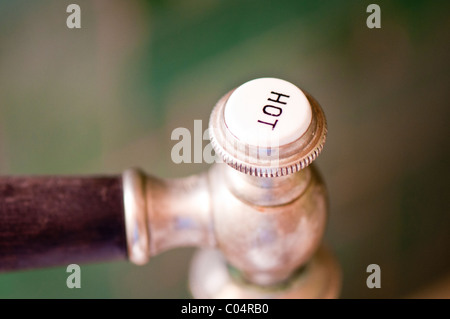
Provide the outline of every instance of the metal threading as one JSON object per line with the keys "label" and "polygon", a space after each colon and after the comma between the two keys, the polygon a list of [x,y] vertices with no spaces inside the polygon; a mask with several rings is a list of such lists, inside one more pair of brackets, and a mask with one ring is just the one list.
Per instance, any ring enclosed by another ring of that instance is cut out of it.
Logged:
{"label": "metal threading", "polygon": [[324,113],[317,101],[308,93],[303,91],[311,106],[313,116],[310,124],[306,132],[299,138],[293,142],[276,147],[263,148],[253,145],[249,145],[242,142],[231,133],[226,125],[224,118],[224,111],[227,102],[234,90],[232,90],[218,101],[212,112],[209,123],[211,144],[218,156],[222,158],[224,162],[233,168],[243,173],[260,177],[275,177],[288,175],[300,171],[312,163],[322,151],[326,139],[327,131],[327,125]]}

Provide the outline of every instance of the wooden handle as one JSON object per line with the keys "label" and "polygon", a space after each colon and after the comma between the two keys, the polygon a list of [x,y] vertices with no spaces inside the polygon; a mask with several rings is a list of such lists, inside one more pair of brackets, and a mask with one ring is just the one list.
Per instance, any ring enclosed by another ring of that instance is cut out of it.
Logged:
{"label": "wooden handle", "polygon": [[127,258],[122,183],[121,177],[0,177],[0,271],[5,271],[81,263]]}

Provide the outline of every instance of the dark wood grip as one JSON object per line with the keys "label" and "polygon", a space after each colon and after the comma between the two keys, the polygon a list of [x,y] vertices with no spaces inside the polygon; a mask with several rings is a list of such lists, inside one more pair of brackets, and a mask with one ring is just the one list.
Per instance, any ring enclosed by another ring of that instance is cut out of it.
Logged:
{"label": "dark wood grip", "polygon": [[122,182],[121,177],[0,177],[0,271],[5,271],[81,263],[123,259],[127,257],[123,201]]}

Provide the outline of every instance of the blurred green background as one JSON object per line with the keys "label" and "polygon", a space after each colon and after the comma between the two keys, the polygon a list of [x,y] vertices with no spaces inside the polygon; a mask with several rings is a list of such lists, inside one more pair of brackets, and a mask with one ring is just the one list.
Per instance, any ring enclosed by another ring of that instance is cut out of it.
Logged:
{"label": "blurred green background", "polygon": [[[449,141],[450,99],[450,38],[450,1],[233,1],[227,0],[165,1],[76,0],[0,1],[0,175],[83,174],[117,174],[131,166],[138,166],[152,174],[163,177],[179,177],[206,170],[207,164],[174,164],[170,158],[172,130],[178,127],[193,128],[194,119],[203,119],[205,127],[213,106],[224,93],[250,79],[265,76],[279,77],[294,83],[310,92],[321,104],[328,118],[329,137],[323,153],[317,162],[330,191],[330,216],[325,240],[337,255],[343,270],[342,298],[388,298],[409,296],[450,273]],[[174,250],[153,258],[147,266],[139,267],[123,262],[82,266],[82,289],[67,289],[65,267],[0,274],[0,298],[188,298],[187,277],[192,248]],[[382,29],[368,29],[366,8],[371,2],[381,6]],[[81,29],[68,29],[66,7],[73,2],[81,6]],[[381,289],[368,289],[366,267],[373,262],[381,266]]]}

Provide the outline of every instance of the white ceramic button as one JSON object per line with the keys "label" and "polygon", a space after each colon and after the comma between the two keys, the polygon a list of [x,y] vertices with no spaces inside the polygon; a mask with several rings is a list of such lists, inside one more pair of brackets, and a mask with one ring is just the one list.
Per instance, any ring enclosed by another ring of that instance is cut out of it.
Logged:
{"label": "white ceramic button", "polygon": [[275,147],[284,145],[293,142],[302,136],[307,130],[311,122],[312,114],[310,103],[304,93],[296,86],[287,81],[275,78],[260,78],[248,82],[237,88],[231,95],[226,103],[224,113],[225,123],[231,133],[242,142],[246,144],[261,147]]}

